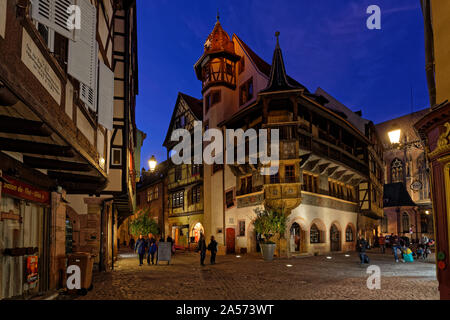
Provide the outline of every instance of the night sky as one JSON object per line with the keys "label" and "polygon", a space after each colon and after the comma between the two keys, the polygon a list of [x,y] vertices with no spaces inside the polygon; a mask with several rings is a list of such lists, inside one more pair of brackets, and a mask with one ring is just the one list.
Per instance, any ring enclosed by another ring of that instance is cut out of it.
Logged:
{"label": "night sky", "polygon": [[[196,79],[193,66],[203,52],[203,44],[214,26],[219,8],[221,25],[230,36],[235,33],[261,57],[271,64],[275,43],[274,31],[280,31],[280,42],[288,74],[314,92],[319,86],[354,111],[362,110],[363,117],[377,123],[429,107],[429,101],[426,81],[423,24],[420,2],[416,0],[313,0],[293,0],[287,1],[257,0],[137,0],[138,22],[139,95],[137,101],[136,121],[138,128],[148,134],[141,152],[141,167],[149,168],[147,162],[153,153],[159,162],[166,159],[166,150],[162,145],[179,91],[201,99],[201,82]],[[368,30],[366,26],[367,6],[377,4],[381,9],[381,30]]]}

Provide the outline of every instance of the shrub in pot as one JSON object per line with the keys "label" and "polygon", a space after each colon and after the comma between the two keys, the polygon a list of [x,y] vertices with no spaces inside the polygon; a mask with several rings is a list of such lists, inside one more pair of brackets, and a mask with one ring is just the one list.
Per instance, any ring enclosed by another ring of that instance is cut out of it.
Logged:
{"label": "shrub in pot", "polygon": [[270,209],[265,209],[257,208],[254,210],[256,217],[253,222],[255,231],[263,236],[263,238],[260,243],[262,255],[265,260],[269,261],[273,260],[276,244],[271,240],[276,234],[280,237],[285,233],[286,225],[286,217],[282,211],[277,211]]}

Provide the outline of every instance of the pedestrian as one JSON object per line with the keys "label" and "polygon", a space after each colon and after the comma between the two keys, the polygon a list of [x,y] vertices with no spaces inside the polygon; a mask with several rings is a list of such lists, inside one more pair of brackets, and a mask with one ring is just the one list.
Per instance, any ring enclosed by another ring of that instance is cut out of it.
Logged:
{"label": "pedestrian", "polygon": [[367,255],[366,256],[367,242],[362,236],[363,235],[359,235],[359,238],[356,245],[357,249],[358,253],[359,251],[361,265],[365,263],[369,263],[369,259]]}
{"label": "pedestrian", "polygon": [[141,266],[143,265],[143,261],[146,250],[146,241],[143,237],[141,234],[136,242],[135,246],[135,250],[138,254],[139,258],[139,266]]}
{"label": "pedestrian", "polygon": [[214,236],[211,236],[211,242],[209,244],[207,249],[211,252],[211,256],[210,261],[211,265],[215,264],[215,260],[217,251],[217,240],[216,242]]}
{"label": "pedestrian", "polygon": [[150,257],[151,259],[151,263],[153,266],[154,262],[154,257],[157,250],[157,247],[156,242],[154,238],[153,237],[150,241],[149,247],[148,251],[149,253],[147,257],[147,263],[150,264]]}
{"label": "pedestrian", "polygon": [[404,247],[403,245],[402,252],[403,258],[402,262],[412,262],[414,261],[411,249],[405,245]]}
{"label": "pedestrian", "polygon": [[378,239],[379,245],[381,249],[381,251],[384,255],[385,252],[386,244],[386,239],[382,234]]}
{"label": "pedestrian", "polygon": [[392,248],[394,255],[394,257],[396,262],[399,262],[398,252],[401,248],[398,236],[396,235],[395,235],[391,237]]}
{"label": "pedestrian", "polygon": [[166,241],[171,243],[171,248],[172,254],[175,254],[175,248],[174,241],[170,235],[166,237],[168,238],[167,239]]}
{"label": "pedestrian", "polygon": [[200,262],[202,266],[204,266],[204,262],[206,255],[206,248],[207,250],[205,238],[203,234],[201,234],[200,237],[198,244],[197,252],[200,252]]}
{"label": "pedestrian", "polygon": [[131,250],[134,250],[135,248],[135,241],[133,237],[131,237],[129,241],[129,246]]}

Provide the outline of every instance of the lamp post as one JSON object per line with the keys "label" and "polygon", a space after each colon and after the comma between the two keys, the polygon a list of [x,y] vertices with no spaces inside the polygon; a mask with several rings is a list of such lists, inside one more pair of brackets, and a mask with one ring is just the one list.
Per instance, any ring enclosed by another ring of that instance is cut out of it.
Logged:
{"label": "lamp post", "polygon": [[148,162],[149,166],[149,168],[150,172],[154,172],[156,168],[157,164],[157,161],[154,155],[152,155]]}

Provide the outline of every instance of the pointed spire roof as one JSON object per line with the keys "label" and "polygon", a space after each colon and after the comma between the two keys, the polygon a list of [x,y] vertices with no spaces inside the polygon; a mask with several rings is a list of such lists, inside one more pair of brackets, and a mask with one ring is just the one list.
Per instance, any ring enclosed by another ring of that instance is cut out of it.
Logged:
{"label": "pointed spire roof", "polygon": [[277,41],[273,56],[272,64],[270,73],[269,82],[266,88],[260,92],[272,92],[289,90],[296,89],[302,89],[300,86],[292,85],[288,80],[286,73],[284,61],[282,56],[282,52],[279,43],[279,38],[280,32],[277,31],[275,34]]}
{"label": "pointed spire roof", "polygon": [[205,53],[221,51],[226,51],[234,54],[235,52],[234,48],[234,44],[227,33],[222,27],[220,23],[219,16],[219,12],[217,15],[217,20],[213,29],[211,33],[208,37],[204,45],[204,49]]}

